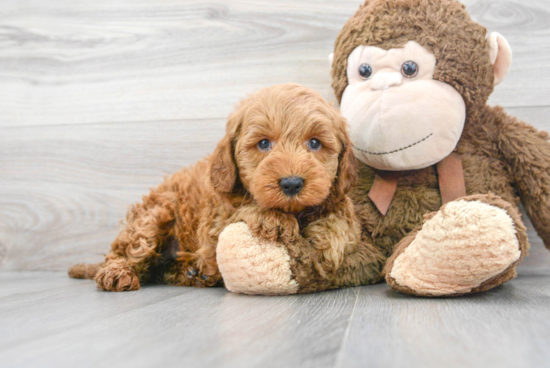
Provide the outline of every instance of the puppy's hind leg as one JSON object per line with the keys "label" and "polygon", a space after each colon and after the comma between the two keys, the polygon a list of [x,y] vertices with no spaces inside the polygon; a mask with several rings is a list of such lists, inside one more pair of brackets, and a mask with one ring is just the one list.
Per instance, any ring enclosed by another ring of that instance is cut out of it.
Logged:
{"label": "puppy's hind leg", "polygon": [[136,290],[140,288],[140,280],[147,279],[149,266],[152,260],[159,256],[157,250],[161,245],[164,239],[173,231],[174,212],[168,200],[162,200],[161,195],[153,193],[148,197],[144,198],[144,203],[133,206],[128,212],[124,227],[111,246],[111,252],[106,255],[105,265],[99,269],[95,277],[98,288],[109,291],[119,291]]}
{"label": "puppy's hind leg", "polygon": [[94,279],[99,269],[104,266],[104,263],[89,264],[81,263],[83,264],[78,264],[71,266],[68,272],[69,277],[79,279]]}

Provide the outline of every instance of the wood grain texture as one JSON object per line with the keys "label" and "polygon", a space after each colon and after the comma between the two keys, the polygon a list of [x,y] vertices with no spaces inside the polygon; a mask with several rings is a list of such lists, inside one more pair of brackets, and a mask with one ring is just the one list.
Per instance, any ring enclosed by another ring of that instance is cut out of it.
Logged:
{"label": "wood grain texture", "polygon": [[[281,367],[333,367],[357,297],[357,290],[351,289],[316,295],[265,298],[232,294],[221,288],[205,289],[160,286],[146,287],[135,293],[112,293],[96,291],[92,281],[70,280],[58,273],[33,273],[35,278],[45,278],[58,288],[41,291],[27,291],[29,273],[0,273],[0,287],[17,279],[21,275],[27,279],[19,294],[0,298],[0,325],[12,333],[0,335],[0,359],[3,367],[41,367],[45,366],[68,367],[95,367],[102,366],[133,367],[155,366],[168,367],[194,366],[209,367]],[[307,346],[308,354],[302,354]]]}
{"label": "wood grain texture", "polygon": [[[0,270],[63,270],[78,261],[98,262],[114,237],[127,206],[136,201],[166,175],[209,154],[223,133],[225,117],[239,99],[261,87],[282,82],[297,82],[318,90],[328,99],[332,99],[327,58],[339,29],[360,4],[362,0],[328,1],[212,1],[151,0],[83,1],[71,2],[30,0],[25,2],[5,0],[0,8],[0,224]],[[515,51],[515,63],[509,78],[496,89],[491,102],[510,106],[508,110],[541,129],[550,130],[548,101],[550,85],[545,69],[550,57],[550,2],[537,0],[526,3],[519,0],[465,1],[474,19],[505,35]]]}
{"label": "wood grain texture", "polygon": [[103,122],[152,121],[211,118],[224,118],[240,98],[262,87],[285,82],[299,82],[327,93],[330,89],[329,70],[327,58],[339,28],[358,6],[359,1],[234,1],[140,1],[128,0],[110,1],[46,2],[35,0],[26,2],[8,1],[11,6],[2,7],[0,15],[4,35],[0,50],[5,50],[0,57],[0,109],[4,111],[1,126],[75,124]]}
{"label": "wood grain texture", "polygon": [[353,315],[347,340],[337,367],[364,367],[366,362],[376,362],[375,366],[386,367],[549,367],[550,353],[547,347],[550,342],[550,328],[548,303],[550,299],[548,284],[550,273],[546,270],[517,280],[490,292],[454,299],[433,299],[413,298],[388,291],[386,285],[360,289],[357,305]]}
{"label": "wood grain texture", "polygon": [[[4,0],[0,9],[0,126],[30,126],[60,124],[224,118],[238,99],[264,86],[288,82],[297,82],[320,91],[327,98],[332,98],[327,57],[332,50],[335,37],[346,20],[355,12],[361,0],[325,0],[312,2],[307,0],[211,1],[151,0],[53,1],[30,0],[26,1]],[[473,18],[508,38],[515,53],[515,63],[509,78],[497,89],[491,101],[506,106],[545,106],[550,96],[546,69],[550,46],[548,35],[550,28],[550,3],[545,0],[474,0],[465,2]]]}
{"label": "wood grain texture", "polygon": [[101,366],[132,367],[172,367],[193,366],[222,368],[227,367],[428,367],[492,367],[513,368],[550,366],[550,321],[550,270],[535,266],[520,272],[519,278],[490,292],[459,298],[420,298],[394,293],[384,284],[306,295],[282,297],[245,296],[230,293],[221,288],[205,289],[159,286],[145,287],[138,292],[114,293],[96,291],[93,281],[68,279],[64,273],[46,272],[0,272],[0,325],[5,333],[0,334],[0,361],[3,367],[97,367]]}

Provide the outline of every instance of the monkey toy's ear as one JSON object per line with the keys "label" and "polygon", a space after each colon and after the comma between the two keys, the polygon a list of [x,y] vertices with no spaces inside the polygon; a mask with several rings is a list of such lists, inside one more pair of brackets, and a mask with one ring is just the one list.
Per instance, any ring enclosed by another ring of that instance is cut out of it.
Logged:
{"label": "monkey toy's ear", "polygon": [[496,32],[492,32],[489,37],[487,41],[489,45],[490,60],[494,67],[494,85],[496,86],[504,80],[508,73],[510,69],[512,62],[512,53],[511,48],[507,40],[503,36]]}
{"label": "monkey toy's ear", "polygon": [[334,55],[334,53],[331,53],[328,57],[329,67],[332,67],[333,63]]}

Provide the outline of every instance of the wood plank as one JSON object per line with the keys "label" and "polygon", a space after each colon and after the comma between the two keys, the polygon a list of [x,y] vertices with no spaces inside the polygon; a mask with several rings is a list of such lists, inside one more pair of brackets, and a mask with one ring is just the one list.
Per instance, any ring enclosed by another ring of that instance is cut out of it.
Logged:
{"label": "wood plank", "polygon": [[[513,64],[509,75],[495,90],[490,99],[490,103],[494,105],[500,104],[506,107],[520,107],[547,106],[550,98],[550,88],[548,88],[548,79],[541,75],[550,57],[550,47],[548,30],[550,26],[550,2],[543,0],[531,0],[527,2],[520,0],[462,0],[473,19],[487,28],[489,32],[500,32],[509,42],[513,52]],[[538,93],[533,93],[535,89]]]}
{"label": "wood plank", "polygon": [[96,263],[103,260],[103,255],[108,252],[110,243],[114,240],[118,232],[118,224],[124,218],[127,206],[140,199],[140,193],[129,190],[121,191],[100,189],[90,190],[74,185],[62,185],[52,186],[45,183],[33,185],[2,186],[0,221],[0,260],[2,270],[51,270],[66,271],[70,265],[82,262]]}
{"label": "wood plank", "polygon": [[44,2],[36,0],[23,3],[11,2],[7,8],[2,8],[1,18],[5,34],[0,57],[0,109],[3,113],[2,126],[40,125],[106,122],[175,120],[205,118],[225,118],[239,99],[261,87],[286,82],[297,82],[329,92],[330,81],[327,57],[334,41],[334,36],[345,20],[358,6],[359,0],[317,2],[314,7],[307,1],[174,1],[167,0],[151,2],[127,0],[112,2]]}
{"label": "wood plank", "polygon": [[43,183],[56,184],[76,184],[98,189],[126,189],[130,186],[142,190],[149,186],[158,184],[163,176],[185,166],[190,165],[212,153],[217,143],[225,133],[225,119],[201,120],[147,122],[141,123],[136,122],[101,124],[44,126],[11,128],[0,129],[0,170],[2,174],[2,183],[35,184]]}
{"label": "wood plank", "polygon": [[[29,0],[4,2],[0,14],[2,34],[0,41],[0,93],[1,126],[76,124],[105,122],[150,121],[215,118],[225,118],[239,99],[261,87],[279,83],[296,82],[318,90],[328,99],[332,99],[327,56],[332,50],[335,37],[345,22],[356,10],[362,0],[317,1],[314,6],[308,0],[278,1],[265,0],[252,2],[243,0],[191,1],[85,1],[74,2]],[[473,18],[483,23],[492,31],[498,31],[508,38],[515,52],[515,64],[509,77],[496,91],[490,103],[508,106],[545,106],[550,96],[549,77],[545,71],[550,53],[549,31],[550,23],[550,2],[542,0],[523,1],[473,0],[466,2]]]}
{"label": "wood plank", "polygon": [[[92,325],[102,320],[116,317],[130,312],[192,291],[192,288],[176,287],[153,287],[145,288],[146,292],[126,293],[113,293],[97,291],[94,281],[69,279],[64,273],[40,272],[33,273],[31,278],[28,273],[15,272],[1,272],[0,277],[0,283],[2,287],[13,282],[13,275],[20,276],[26,281],[19,284],[18,293],[0,297],[0,324],[3,330],[8,332],[0,335],[0,352],[9,351],[16,346],[38,340],[47,340],[50,336],[70,330],[78,329],[87,324]],[[48,280],[49,286],[37,290],[36,285]]]}
{"label": "wood plank", "polygon": [[374,366],[395,367],[547,367],[550,360],[550,353],[547,348],[550,343],[550,328],[548,303],[550,299],[550,290],[548,286],[550,271],[529,277],[521,277],[493,291],[461,298],[439,299],[416,298],[387,291],[384,284],[361,289],[347,339],[340,356],[338,367],[364,367],[366,362],[374,362]]}
{"label": "wood plank", "polygon": [[356,300],[357,290],[352,289],[300,296],[278,297],[256,297],[231,294],[222,289],[203,289],[155,286],[128,293],[113,293],[99,292],[88,289],[89,282],[75,280],[87,286],[70,290],[60,289],[57,294],[46,296],[44,302],[29,304],[22,300],[15,301],[8,314],[4,312],[0,300],[0,325],[15,332],[0,339],[0,359],[3,367],[22,366],[90,367],[108,364],[119,367],[130,367],[154,365],[169,367],[196,365],[203,367],[249,367],[266,366],[333,367]]}
{"label": "wood plank", "polygon": [[[108,364],[123,367],[159,365],[165,367],[195,365],[207,367],[272,367],[289,366],[312,367],[353,367],[357,366],[412,367],[509,367],[546,366],[550,355],[546,347],[550,341],[550,311],[547,307],[550,297],[550,273],[547,268],[526,275],[490,292],[459,298],[417,298],[391,292],[386,284],[307,295],[283,297],[257,297],[232,294],[222,289],[200,289],[180,287],[150,286],[137,292],[113,293],[96,291],[90,281],[63,279],[66,275],[53,273],[32,273],[38,278],[49,280],[56,288],[40,291],[21,288],[21,293],[0,298],[0,325],[11,333],[0,336],[0,359],[3,367],[79,366],[92,367]],[[29,281],[29,273],[5,273],[0,273],[0,290],[17,275]]]}
{"label": "wood plank", "polygon": [[47,291],[51,289],[58,289],[74,285],[74,280],[67,277],[66,274],[58,272],[0,272],[0,283],[2,287],[0,289],[0,303],[15,295],[30,294]]}

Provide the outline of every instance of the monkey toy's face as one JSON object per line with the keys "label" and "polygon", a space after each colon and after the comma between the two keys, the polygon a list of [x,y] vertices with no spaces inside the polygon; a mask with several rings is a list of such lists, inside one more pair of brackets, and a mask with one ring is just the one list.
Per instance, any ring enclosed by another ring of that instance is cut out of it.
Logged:
{"label": "monkey toy's face", "polygon": [[466,117],[465,103],[461,95],[451,86],[433,78],[437,60],[433,54],[416,42],[410,40],[403,47],[386,50],[371,46],[357,46],[349,56],[347,70],[348,85],[344,91],[341,102],[341,113],[348,121],[356,157],[366,164],[380,170],[396,171],[421,169],[432,165],[442,160],[454,150],[462,133]]}

